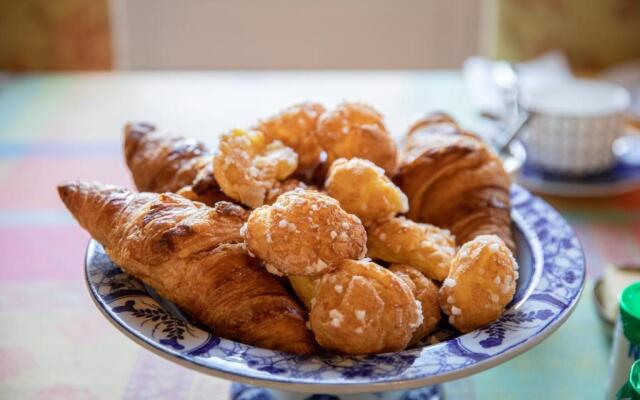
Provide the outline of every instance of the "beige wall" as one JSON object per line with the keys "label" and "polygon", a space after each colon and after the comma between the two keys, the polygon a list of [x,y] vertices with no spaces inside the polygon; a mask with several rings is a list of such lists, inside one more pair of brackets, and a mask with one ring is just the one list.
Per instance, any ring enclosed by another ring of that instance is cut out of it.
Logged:
{"label": "beige wall", "polygon": [[481,2],[473,0],[284,0],[111,0],[116,69],[209,69],[312,68],[458,68],[466,57],[477,52]]}

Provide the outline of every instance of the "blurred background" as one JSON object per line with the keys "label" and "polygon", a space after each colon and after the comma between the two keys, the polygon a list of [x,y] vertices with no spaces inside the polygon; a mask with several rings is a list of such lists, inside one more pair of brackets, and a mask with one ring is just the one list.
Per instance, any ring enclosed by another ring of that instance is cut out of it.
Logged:
{"label": "blurred background", "polygon": [[[71,178],[133,186],[122,156],[122,128],[127,121],[148,120],[167,130],[203,139],[213,148],[217,134],[230,128],[247,126],[294,103],[308,99],[331,107],[343,100],[364,100],[382,112],[391,133],[400,138],[414,114],[439,110],[451,113],[466,129],[490,135],[502,131],[510,123],[495,72],[506,61],[515,66],[522,84],[567,80],[576,77],[605,80],[625,86],[632,100],[624,115],[626,127],[637,134],[640,122],[640,0],[182,0],[0,0],[0,271],[0,399],[227,399],[228,382],[189,371],[152,354],[122,336],[98,313],[87,294],[82,276],[83,256],[89,237],[62,207],[54,187]],[[531,170],[544,197],[571,223],[586,250],[588,283],[577,310],[563,327],[545,342],[512,361],[447,386],[451,399],[563,398],[601,399],[607,382],[612,328],[620,288],[640,278],[640,164],[597,177],[557,178]],[[523,157],[513,175],[522,182]]]}
{"label": "blurred background", "polygon": [[26,0],[0,2],[0,69],[12,71],[219,69],[393,69],[458,68],[467,57],[477,54],[514,61],[530,59],[553,49],[562,49],[575,69],[588,71],[601,69],[640,56],[640,3],[636,0],[494,0],[474,1],[398,0],[299,0],[192,0],[181,2],[166,0],[57,0]]}

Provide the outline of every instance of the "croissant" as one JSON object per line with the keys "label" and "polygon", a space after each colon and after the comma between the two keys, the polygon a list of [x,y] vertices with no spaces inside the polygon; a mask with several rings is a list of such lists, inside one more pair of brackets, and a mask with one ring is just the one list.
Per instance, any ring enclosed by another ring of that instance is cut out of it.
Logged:
{"label": "croissant", "polygon": [[125,141],[124,145],[126,161],[138,190],[146,192],[176,192],[188,186],[191,193],[204,199],[212,199],[219,200],[225,197],[215,179],[212,168],[213,156],[204,144],[195,140],[177,136],[172,136],[159,132],[154,125],[146,123],[126,124],[125,131]]}
{"label": "croissant", "polygon": [[80,224],[99,242],[103,244],[109,257],[126,271],[154,288],[159,294],[173,302],[209,327],[217,335],[256,346],[298,354],[309,354],[315,351],[314,339],[305,326],[305,312],[278,280],[246,252],[240,230],[247,214],[241,207],[228,202],[218,202],[213,209],[175,194],[133,193],[119,187],[94,183],[74,182],[58,186],[61,199]]}
{"label": "croissant", "polygon": [[455,235],[457,243],[462,244],[482,234],[494,234],[500,237],[512,251],[515,251],[515,243],[511,232],[510,201],[509,197],[510,177],[504,169],[500,160],[477,136],[461,130],[452,118],[444,114],[436,114],[418,121],[410,129],[406,138],[403,161],[396,179],[398,185],[409,198],[410,210],[406,216],[416,221],[427,222],[448,229]]}

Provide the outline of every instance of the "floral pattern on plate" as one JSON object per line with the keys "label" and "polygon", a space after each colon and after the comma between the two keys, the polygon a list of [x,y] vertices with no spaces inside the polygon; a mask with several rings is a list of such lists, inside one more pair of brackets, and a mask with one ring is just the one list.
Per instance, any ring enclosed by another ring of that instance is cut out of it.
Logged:
{"label": "floral pattern on plate", "polygon": [[341,392],[346,385],[350,390],[375,390],[377,384],[397,383],[399,387],[416,387],[435,384],[469,375],[506,361],[536,344],[555,330],[569,315],[576,304],[584,284],[585,270],[583,253],[575,234],[559,214],[544,202],[515,184],[511,194],[513,209],[512,213],[519,250],[520,277],[515,298],[507,310],[499,320],[481,329],[429,346],[395,353],[365,356],[345,356],[323,355],[304,357],[263,349],[216,337],[181,313],[175,306],[161,298],[139,281],[125,273],[108,259],[102,247],[94,241],[90,242],[86,259],[86,276],[91,295],[102,313],[128,336],[163,356],[198,370],[231,379],[259,381],[266,386],[305,391],[305,386],[322,384],[329,392]]}

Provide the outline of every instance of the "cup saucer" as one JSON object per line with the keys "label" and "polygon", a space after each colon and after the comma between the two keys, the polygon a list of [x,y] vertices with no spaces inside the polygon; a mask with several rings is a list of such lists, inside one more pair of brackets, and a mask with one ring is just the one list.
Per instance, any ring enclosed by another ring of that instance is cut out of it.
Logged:
{"label": "cup saucer", "polygon": [[631,163],[627,160],[640,158],[640,148],[635,148],[633,154],[618,155],[616,164],[611,170],[598,174],[576,177],[568,176],[542,170],[526,161],[518,177],[519,182],[528,189],[537,193],[565,197],[603,197],[617,195],[632,191],[640,187],[640,163],[635,162]]}

